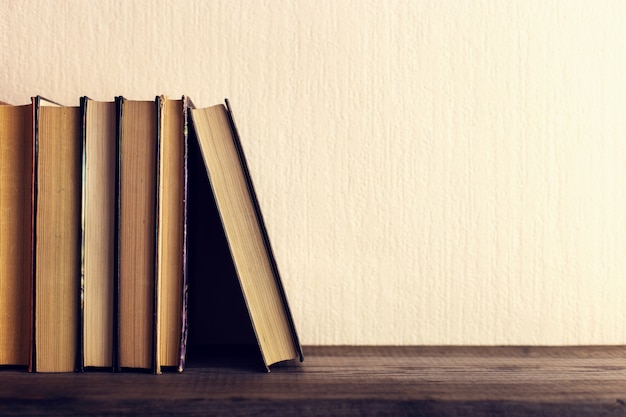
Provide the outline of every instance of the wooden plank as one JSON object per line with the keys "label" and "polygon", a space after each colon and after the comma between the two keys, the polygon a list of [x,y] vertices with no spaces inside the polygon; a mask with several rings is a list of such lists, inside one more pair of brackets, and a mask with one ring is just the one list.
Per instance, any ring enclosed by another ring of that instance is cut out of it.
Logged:
{"label": "wooden plank", "polygon": [[269,374],[257,371],[255,363],[225,358],[219,359],[190,358],[188,368],[181,374],[152,375],[140,373],[30,374],[13,370],[3,370],[0,374],[0,415],[105,415],[109,414],[158,415],[221,415],[244,416],[261,415],[336,416],[391,415],[479,416],[496,415],[519,416],[526,415],[581,416],[626,415],[626,347],[566,347],[560,348],[518,347],[305,347],[305,363],[291,362],[276,365]]}

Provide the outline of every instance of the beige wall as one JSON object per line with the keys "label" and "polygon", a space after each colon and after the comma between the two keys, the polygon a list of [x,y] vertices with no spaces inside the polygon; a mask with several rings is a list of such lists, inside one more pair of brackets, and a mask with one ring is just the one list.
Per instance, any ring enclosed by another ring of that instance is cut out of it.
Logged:
{"label": "beige wall", "polygon": [[84,94],[103,101],[119,94],[136,99],[151,99],[157,94],[190,95],[198,106],[212,105],[229,96],[236,112],[243,142],[300,335],[304,344],[626,344],[626,23],[626,1],[531,0],[509,1],[363,1],[359,0],[255,1],[26,1],[0,0],[0,89],[4,100],[23,104],[35,93],[72,105]]}

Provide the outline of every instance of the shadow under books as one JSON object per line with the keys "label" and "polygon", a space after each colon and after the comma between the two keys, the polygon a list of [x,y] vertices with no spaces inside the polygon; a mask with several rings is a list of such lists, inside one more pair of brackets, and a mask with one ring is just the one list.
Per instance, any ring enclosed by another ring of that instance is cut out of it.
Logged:
{"label": "shadow under books", "polygon": [[188,243],[188,266],[189,270],[188,311],[187,368],[212,366],[260,371],[266,371],[246,306],[217,207],[198,145],[195,140],[189,140]]}

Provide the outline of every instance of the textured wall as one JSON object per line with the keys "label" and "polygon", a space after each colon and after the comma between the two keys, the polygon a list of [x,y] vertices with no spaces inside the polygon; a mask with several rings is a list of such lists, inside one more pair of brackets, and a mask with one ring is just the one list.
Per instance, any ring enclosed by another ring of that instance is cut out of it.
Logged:
{"label": "textured wall", "polygon": [[156,94],[191,95],[198,106],[212,105],[229,96],[238,117],[244,145],[301,338],[307,344],[626,344],[626,24],[626,1],[538,1],[387,1],[339,0],[265,1],[32,1],[0,0],[0,94],[6,101],[22,104],[34,93],[75,105],[81,94],[104,100],[120,94],[137,99],[152,99]]}

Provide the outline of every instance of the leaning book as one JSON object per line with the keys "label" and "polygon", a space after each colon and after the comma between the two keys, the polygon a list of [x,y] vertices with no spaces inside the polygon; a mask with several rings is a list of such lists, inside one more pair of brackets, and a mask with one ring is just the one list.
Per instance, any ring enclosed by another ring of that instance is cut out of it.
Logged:
{"label": "leaning book", "polygon": [[[224,105],[217,105],[206,108],[192,108],[191,113],[194,130],[223,229],[235,270],[235,274],[251,322],[255,340],[265,368],[269,371],[269,366],[278,362],[299,358],[303,361],[303,354],[266,229],[228,101]],[[212,267],[207,269],[206,279],[219,279],[215,274],[211,274]],[[205,279],[197,276],[193,279]]]}

